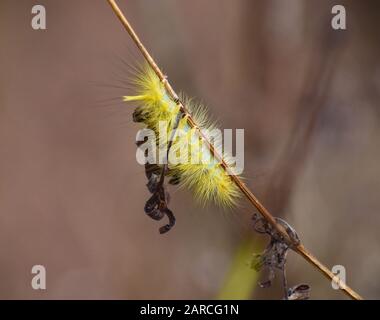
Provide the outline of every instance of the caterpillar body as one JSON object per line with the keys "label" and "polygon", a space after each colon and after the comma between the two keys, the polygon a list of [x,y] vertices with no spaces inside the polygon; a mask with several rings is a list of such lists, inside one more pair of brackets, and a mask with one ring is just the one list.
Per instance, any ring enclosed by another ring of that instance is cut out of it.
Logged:
{"label": "caterpillar body", "polygon": [[[145,65],[138,69],[131,81],[135,90],[135,95],[124,96],[123,100],[127,102],[137,102],[138,105],[134,112],[134,121],[143,123],[145,127],[152,130],[159,136],[160,123],[166,123],[166,129],[169,135],[174,130],[174,134],[169,151],[167,175],[171,176],[171,181],[177,182],[193,191],[196,199],[203,204],[213,202],[223,207],[231,207],[235,205],[240,193],[230,176],[223,167],[222,162],[217,160],[213,152],[202,143],[206,139],[212,138],[209,133],[217,127],[210,121],[205,107],[185,98],[181,99],[185,104],[189,114],[181,114],[180,106],[167,93],[164,85],[149,66]],[[212,141],[213,146],[224,163],[233,171],[233,164],[230,156],[222,150],[222,140],[220,136]],[[185,154],[187,161],[174,162],[169,155],[176,155],[181,148],[190,145]],[[161,147],[162,141],[157,141],[157,146]]]}

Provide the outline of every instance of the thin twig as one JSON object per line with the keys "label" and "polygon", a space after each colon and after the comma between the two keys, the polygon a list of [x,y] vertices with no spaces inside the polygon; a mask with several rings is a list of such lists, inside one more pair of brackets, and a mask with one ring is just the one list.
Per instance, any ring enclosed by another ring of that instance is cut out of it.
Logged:
{"label": "thin twig", "polygon": [[286,268],[284,267],[282,271],[282,278],[283,284],[284,296],[285,300],[288,300],[289,293],[288,292],[288,286],[286,272]]}
{"label": "thin twig", "polygon": [[[315,267],[325,276],[330,280],[336,283],[342,291],[348,295],[352,299],[360,300],[363,298],[344,283],[306,249],[302,243],[294,244],[284,228],[278,224],[272,214],[266,209],[238,176],[234,175],[233,171],[225,162],[222,157],[218,154],[213,146],[199,129],[199,134],[203,139],[210,151],[221,164],[223,168],[230,176],[232,180],[250,202],[259,212],[287,241],[292,246],[293,250]],[[194,128],[198,128],[191,115],[184,104],[179,100],[178,96],[157,64],[144,46],[128,21],[114,0],[107,0],[124,27],[150,66],[163,84],[168,94],[180,107],[180,111],[186,115],[190,126]]]}

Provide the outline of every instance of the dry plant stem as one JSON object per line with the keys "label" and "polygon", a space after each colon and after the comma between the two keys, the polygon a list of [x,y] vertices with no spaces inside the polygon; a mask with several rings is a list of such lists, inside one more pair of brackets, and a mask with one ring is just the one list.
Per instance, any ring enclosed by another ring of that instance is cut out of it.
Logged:
{"label": "dry plant stem", "polygon": [[[221,156],[216,152],[213,146],[199,130],[200,137],[201,136],[211,152],[230,176],[233,181],[251,203],[259,212],[284,238],[288,243],[292,245],[293,249],[306,260],[315,267],[330,280],[338,284],[341,290],[353,299],[359,300],[363,299],[360,295],[343,283],[341,283],[338,277],[337,277],[305,248],[302,243],[298,244],[294,244],[285,230],[281,225],[277,224],[273,216],[259,201],[238,176],[234,175],[230,167],[225,162]],[[198,128],[196,124],[193,120],[185,105],[179,100],[178,96],[168,81],[166,76],[162,72],[152,57],[144,46],[128,21],[114,0],[107,0],[115,13],[138,48],[148,63],[165,87],[169,95],[179,106],[181,112],[187,116],[189,125],[194,128]]]}

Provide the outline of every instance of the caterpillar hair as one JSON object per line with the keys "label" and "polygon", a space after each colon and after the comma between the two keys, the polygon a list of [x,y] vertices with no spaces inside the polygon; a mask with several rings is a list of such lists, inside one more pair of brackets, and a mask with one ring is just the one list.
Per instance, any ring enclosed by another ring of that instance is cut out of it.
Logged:
{"label": "caterpillar hair", "polygon": [[[205,107],[190,100],[182,97],[181,101],[186,101],[187,111],[177,123],[176,119],[181,111],[179,106],[173,99],[169,97],[163,84],[148,64],[140,67],[132,80],[135,90],[135,96],[124,96],[124,102],[137,102],[138,106],[133,115],[134,121],[143,123],[148,128],[159,134],[159,122],[166,122],[168,132],[175,130],[175,135],[171,145],[173,152],[191,144],[191,151],[186,155],[188,160],[177,164],[171,163],[169,156],[168,170],[167,174],[179,178],[181,185],[187,187],[193,191],[197,200],[204,204],[211,201],[223,207],[232,207],[241,194],[228,173],[221,167],[223,162],[228,164],[232,171],[232,159],[226,152],[222,152],[222,161],[215,159],[214,153],[207,148],[203,147],[201,131],[207,137],[208,133],[216,129],[215,125],[209,118]],[[222,139],[216,139],[213,143],[215,150],[222,151]],[[188,123],[191,116],[192,123]],[[159,142],[156,144],[160,147]]]}

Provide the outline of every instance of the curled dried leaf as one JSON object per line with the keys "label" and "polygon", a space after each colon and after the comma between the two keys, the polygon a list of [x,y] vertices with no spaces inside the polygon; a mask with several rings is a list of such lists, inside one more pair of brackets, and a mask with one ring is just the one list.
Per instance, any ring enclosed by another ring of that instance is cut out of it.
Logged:
{"label": "curled dried leaf", "polygon": [[165,215],[169,218],[169,223],[159,228],[160,235],[167,232],[175,225],[175,219],[174,215],[170,209],[169,210],[168,205],[170,198],[169,193],[165,190],[164,183],[164,172],[162,171],[159,175],[159,170],[164,170],[155,165],[151,165],[147,164],[145,167],[145,173],[148,179],[147,187],[149,191],[152,195],[146,202],[144,209],[145,213],[151,218],[157,221],[161,220]]}
{"label": "curled dried leaf", "polygon": [[310,291],[310,287],[304,284],[293,287],[288,290],[287,286],[286,271],[286,261],[288,250],[299,244],[300,240],[294,228],[291,226],[284,220],[280,218],[275,218],[276,222],[284,228],[291,239],[291,243],[287,240],[270,224],[262,217],[259,217],[256,213],[253,216],[253,226],[256,232],[263,234],[268,234],[270,237],[270,241],[263,253],[255,255],[250,266],[257,271],[259,271],[264,268],[268,270],[268,276],[267,280],[263,282],[259,282],[259,285],[263,288],[267,288],[271,286],[275,276],[275,270],[277,269],[281,271],[283,280],[284,299],[305,299]]}
{"label": "curled dried leaf", "polygon": [[288,300],[308,300],[310,297],[310,291],[311,289],[309,285],[305,284],[300,284],[288,289]]}

